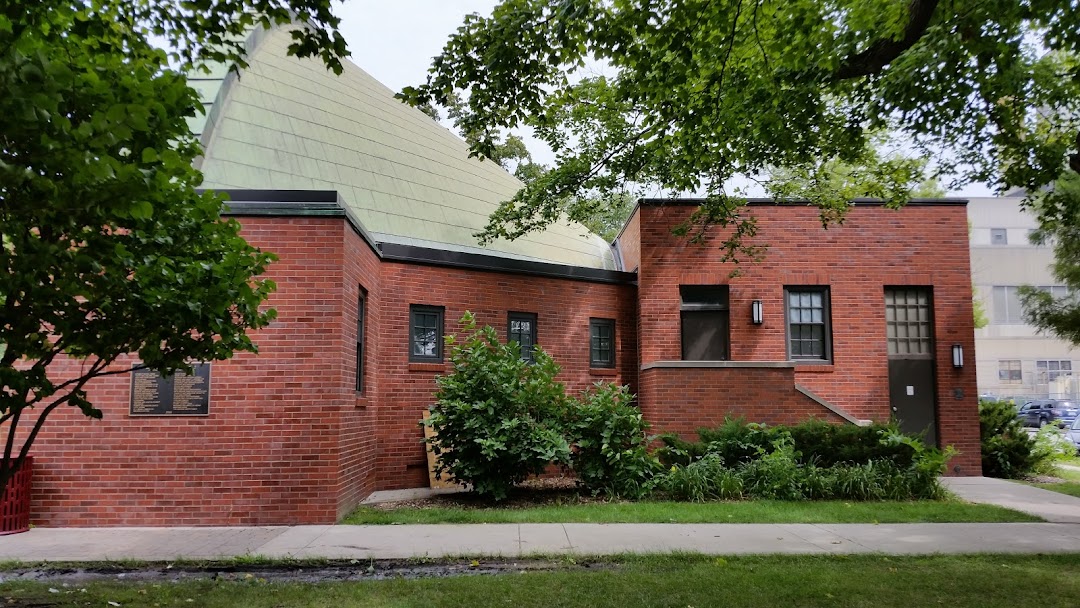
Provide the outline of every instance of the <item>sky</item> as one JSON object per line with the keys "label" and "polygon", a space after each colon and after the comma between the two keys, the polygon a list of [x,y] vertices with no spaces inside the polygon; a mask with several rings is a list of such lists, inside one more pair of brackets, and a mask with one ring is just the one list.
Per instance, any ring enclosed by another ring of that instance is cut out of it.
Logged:
{"label": "sky", "polygon": [[[394,91],[424,82],[432,60],[441,50],[449,36],[463,23],[465,15],[472,13],[489,15],[498,0],[346,0],[335,9],[342,20],[340,30],[349,46],[352,61]],[[543,144],[523,133],[517,133],[523,136],[535,160],[542,164],[553,164],[554,156]],[[994,196],[984,185],[975,184],[949,194],[955,196]]]}

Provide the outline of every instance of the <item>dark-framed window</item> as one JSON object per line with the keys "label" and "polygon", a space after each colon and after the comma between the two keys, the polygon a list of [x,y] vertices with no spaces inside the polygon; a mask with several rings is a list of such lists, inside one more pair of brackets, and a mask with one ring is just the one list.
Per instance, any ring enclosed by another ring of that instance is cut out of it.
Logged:
{"label": "dark-framed window", "polygon": [[417,362],[443,362],[443,331],[444,307],[421,305],[410,305],[410,343],[409,360]]}
{"label": "dark-framed window", "polygon": [[520,355],[522,359],[529,361],[535,360],[533,350],[537,340],[537,315],[534,313],[508,312],[508,319],[507,340],[520,344]]}
{"label": "dark-framed window", "polygon": [[615,368],[615,319],[590,318],[590,366],[596,368]]}
{"label": "dark-framed window", "polygon": [[364,337],[366,302],[366,291],[361,287],[359,290],[357,312],[356,347],[356,379],[355,388],[356,392],[362,392],[364,385]]}
{"label": "dark-framed window", "polygon": [[999,382],[1003,384],[1022,384],[1022,368],[1020,360],[999,360]]}
{"label": "dark-framed window", "polygon": [[680,287],[681,307],[681,327],[682,359],[694,361],[723,360],[729,359],[730,345],[730,328],[729,289],[727,285],[684,285]]}
{"label": "dark-framed window", "polygon": [[821,286],[785,287],[785,298],[787,325],[788,357],[794,360],[811,360],[828,361],[832,359],[831,343],[830,302],[828,287]]}

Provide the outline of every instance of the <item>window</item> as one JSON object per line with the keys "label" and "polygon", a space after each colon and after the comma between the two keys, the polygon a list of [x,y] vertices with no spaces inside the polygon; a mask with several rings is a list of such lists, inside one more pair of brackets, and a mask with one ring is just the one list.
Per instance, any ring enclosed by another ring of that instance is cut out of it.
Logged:
{"label": "window", "polygon": [[1062,377],[1067,377],[1072,376],[1071,361],[1065,360],[1052,360],[1048,361],[1036,361],[1037,384],[1048,384]]}
{"label": "window", "polygon": [[537,315],[532,313],[509,312],[508,317],[508,327],[507,336],[508,341],[517,342],[520,346],[520,354],[521,358],[530,362],[534,360],[533,349],[536,343],[537,329]]}
{"label": "window", "polygon": [[1067,299],[1069,296],[1069,289],[1065,286],[1038,286],[1037,289],[1046,293],[1049,293],[1054,299]]}
{"label": "window", "polygon": [[592,318],[590,322],[590,366],[598,368],[615,368],[615,349],[614,345],[615,323],[614,319],[604,319]]}
{"label": "window", "polygon": [[991,228],[991,245],[1007,245],[1007,230],[1003,228]]}
{"label": "window", "polygon": [[788,325],[788,353],[790,359],[805,360],[831,360],[829,294],[826,287],[787,287],[785,291]]}
{"label": "window", "polygon": [[724,360],[729,359],[729,288],[725,285],[714,286],[708,285],[680,285],[681,307],[681,323],[682,359],[695,361]]}
{"label": "window", "polygon": [[889,356],[932,356],[931,291],[925,288],[905,287],[892,287],[885,290],[887,345],[887,351]]}
{"label": "window", "polygon": [[1003,384],[1022,384],[1021,360],[999,360],[999,382]]}
{"label": "window", "polygon": [[410,305],[410,361],[423,362],[442,362],[443,358],[442,340],[444,308],[440,307],[419,305]]}
{"label": "window", "polygon": [[992,290],[993,320],[995,324],[1021,324],[1025,323],[1018,287],[1014,286],[994,286]]}
{"label": "window", "polygon": [[364,367],[363,363],[364,349],[363,350],[364,336],[365,306],[366,302],[366,291],[361,287],[359,291],[358,301],[357,316],[356,347],[356,378],[355,389],[358,393],[363,391],[363,377]]}

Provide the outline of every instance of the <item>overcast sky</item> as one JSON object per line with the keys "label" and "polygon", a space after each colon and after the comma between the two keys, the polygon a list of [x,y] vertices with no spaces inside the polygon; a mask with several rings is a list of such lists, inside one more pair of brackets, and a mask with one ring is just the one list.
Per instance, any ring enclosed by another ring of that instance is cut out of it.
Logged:
{"label": "overcast sky", "polygon": [[[336,11],[342,18],[341,31],[349,46],[352,61],[394,91],[400,91],[404,86],[420,84],[425,79],[433,57],[440,52],[447,39],[463,22],[465,15],[476,12],[488,16],[498,0],[346,0]],[[527,137],[526,142],[538,162],[551,164],[554,158],[540,143]],[[993,196],[983,185],[972,185],[952,195],[973,196]]]}

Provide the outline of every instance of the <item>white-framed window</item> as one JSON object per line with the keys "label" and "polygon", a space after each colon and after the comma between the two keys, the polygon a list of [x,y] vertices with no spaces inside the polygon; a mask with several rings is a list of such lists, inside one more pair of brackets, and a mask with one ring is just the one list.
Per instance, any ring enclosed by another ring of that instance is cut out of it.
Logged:
{"label": "white-framed window", "polygon": [[991,245],[1008,245],[1007,229],[1003,228],[991,228]]}

